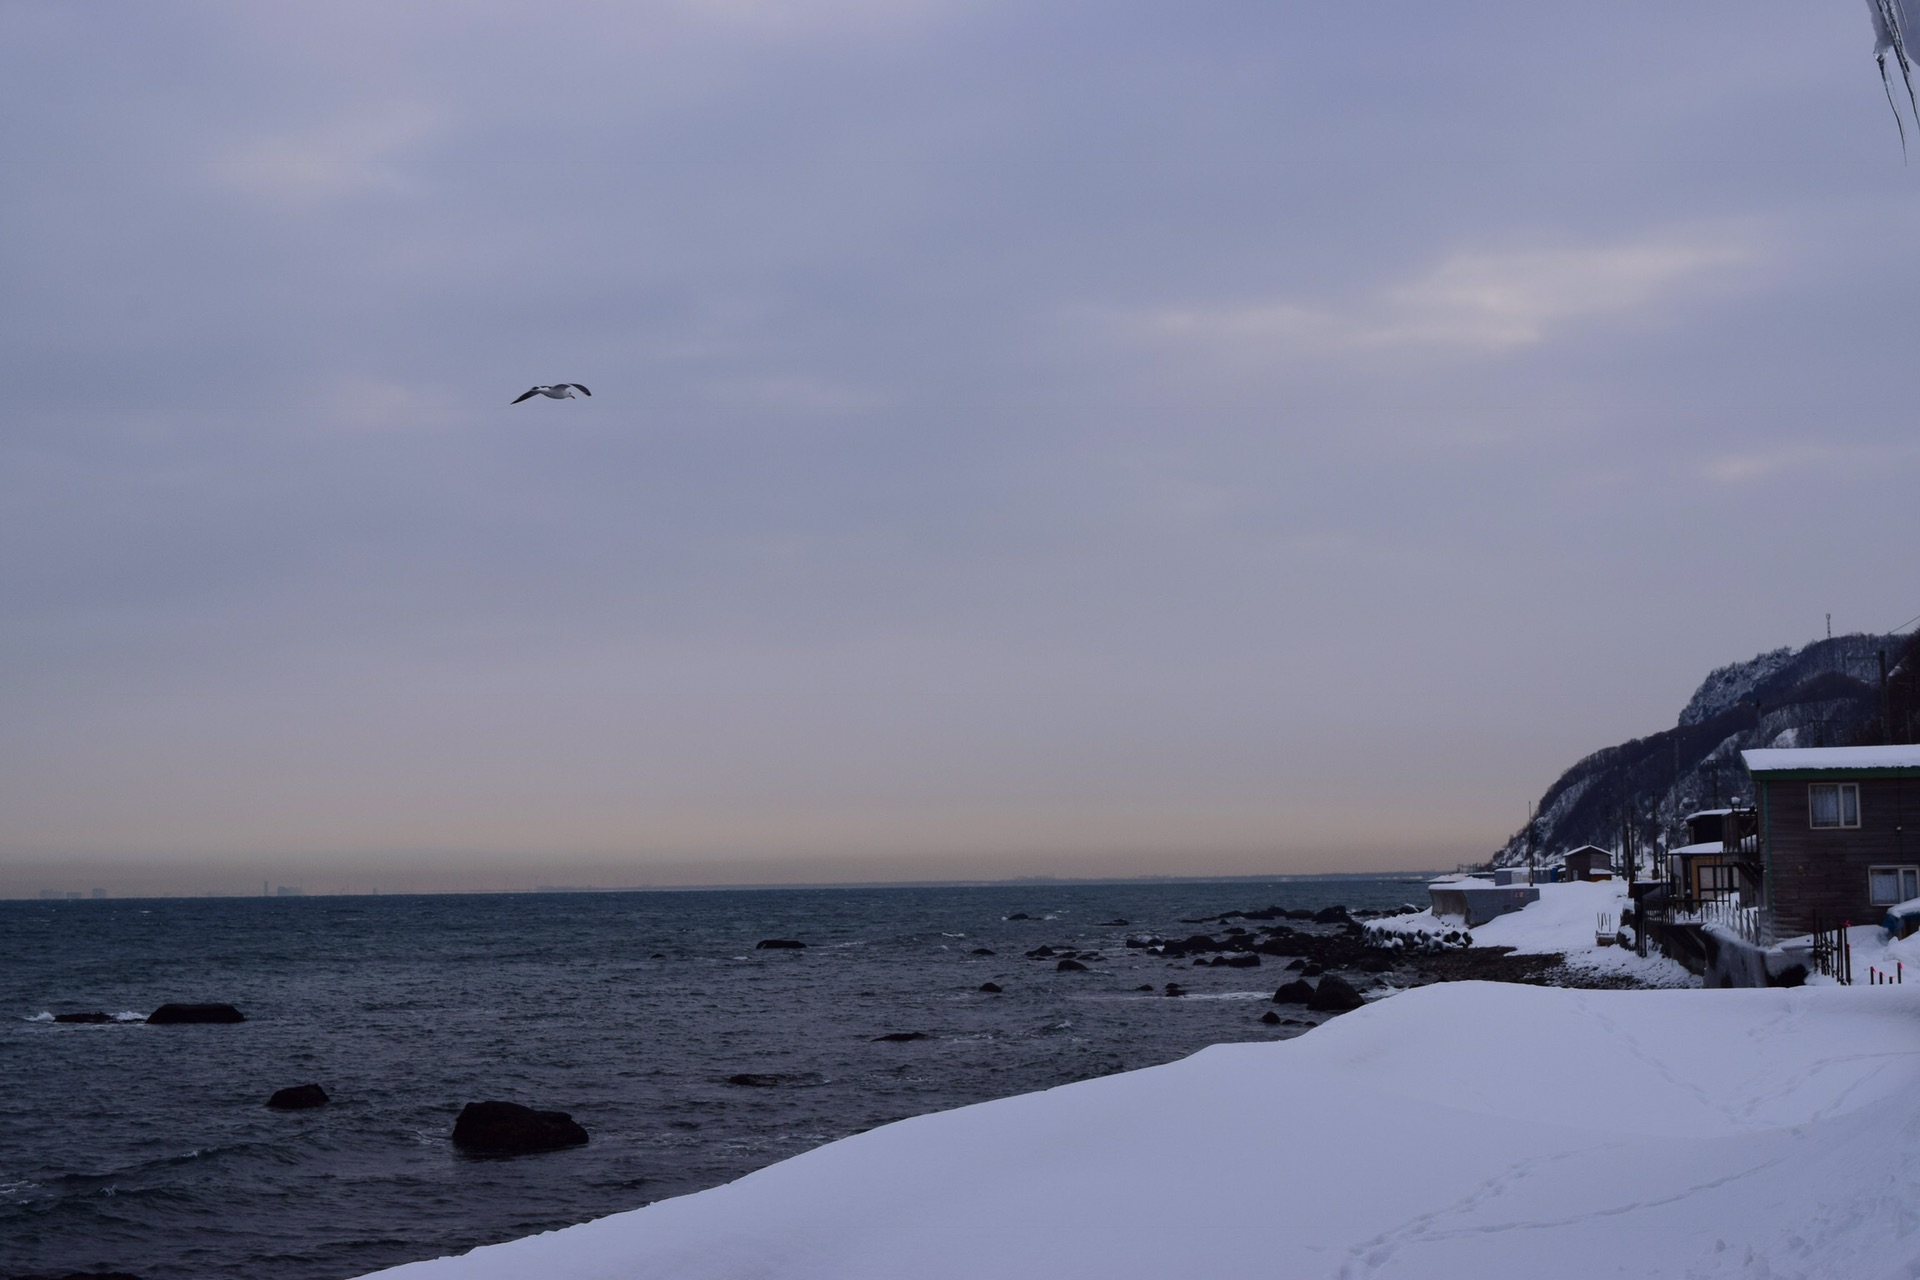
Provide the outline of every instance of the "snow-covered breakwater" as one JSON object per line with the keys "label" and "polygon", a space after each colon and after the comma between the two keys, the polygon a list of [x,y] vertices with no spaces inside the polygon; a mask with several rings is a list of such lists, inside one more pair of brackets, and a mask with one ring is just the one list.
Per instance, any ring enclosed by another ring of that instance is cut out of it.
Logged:
{"label": "snow-covered breakwater", "polygon": [[1175,1063],[903,1121],[825,1146],[720,1187],[587,1224],[380,1273],[384,1280],[632,1280],[636,1277],[793,1280],[1045,1278],[1209,1272],[1322,1277],[1885,1277],[1915,1275],[1920,1244],[1920,985],[1737,991],[1600,991],[1454,982],[1396,994],[1289,1042],[1216,1046]]}

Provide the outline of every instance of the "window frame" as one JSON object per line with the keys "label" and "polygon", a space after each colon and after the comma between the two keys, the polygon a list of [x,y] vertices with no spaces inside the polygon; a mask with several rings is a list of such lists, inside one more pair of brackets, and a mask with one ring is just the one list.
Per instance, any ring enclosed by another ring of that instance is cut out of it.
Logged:
{"label": "window frame", "polygon": [[[1920,897],[1920,864],[1876,864],[1868,868],[1869,885],[1868,889],[1869,903],[1874,906],[1891,906]],[[1896,892],[1904,895],[1888,900],[1882,900],[1874,895],[1874,882],[1876,875],[1889,874],[1895,876]],[[1916,891],[1910,894],[1906,893],[1907,888],[1912,888]]]}
{"label": "window frame", "polygon": [[[1861,808],[1858,783],[1846,782],[1810,782],[1807,789],[1809,824],[1811,830],[1852,830],[1861,828]],[[1818,821],[1818,811],[1815,800],[1816,791],[1830,789],[1834,792],[1833,805],[1837,820],[1830,823]],[[1852,821],[1848,821],[1848,807],[1847,800],[1850,792],[1851,796]]]}

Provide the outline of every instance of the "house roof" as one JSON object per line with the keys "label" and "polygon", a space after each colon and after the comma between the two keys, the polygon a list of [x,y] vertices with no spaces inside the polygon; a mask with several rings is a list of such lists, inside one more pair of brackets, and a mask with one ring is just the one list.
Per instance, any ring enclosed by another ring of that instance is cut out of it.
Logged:
{"label": "house roof", "polygon": [[1703,809],[1687,814],[1683,820],[1688,821],[1699,818],[1713,816],[1724,816],[1735,812],[1730,808],[1715,808],[1711,809]]}
{"label": "house roof", "polygon": [[1741,753],[1750,774],[1901,773],[1920,773],[1920,745],[1892,745],[1853,747],[1762,749],[1746,750]]}

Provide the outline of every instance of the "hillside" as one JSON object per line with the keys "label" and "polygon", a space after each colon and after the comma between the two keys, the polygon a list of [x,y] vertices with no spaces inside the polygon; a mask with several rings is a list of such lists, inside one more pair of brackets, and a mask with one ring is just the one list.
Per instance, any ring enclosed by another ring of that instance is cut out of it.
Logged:
{"label": "hillside", "polygon": [[[1854,634],[1818,641],[1799,649],[1782,648],[1710,672],[1681,711],[1675,727],[1592,753],[1565,771],[1539,800],[1534,828],[1536,850],[1544,857],[1590,843],[1617,850],[1629,824],[1637,850],[1685,842],[1681,818],[1698,809],[1724,806],[1742,795],[1747,780],[1738,752],[1757,747],[1864,745],[1886,741],[1913,741],[1920,726],[1920,636]],[[1525,863],[1528,830],[1522,826],[1493,857],[1497,866]],[[1889,667],[1887,698],[1891,715],[1883,718],[1879,662],[1884,651]]]}

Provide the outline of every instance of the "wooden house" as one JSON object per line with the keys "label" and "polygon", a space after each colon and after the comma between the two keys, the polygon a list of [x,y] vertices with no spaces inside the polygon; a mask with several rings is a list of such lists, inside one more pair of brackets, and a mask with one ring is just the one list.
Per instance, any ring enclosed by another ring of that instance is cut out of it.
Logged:
{"label": "wooden house", "polygon": [[1774,936],[1789,937],[1820,927],[1879,922],[1891,905],[1920,897],[1920,745],[1874,747],[1759,749],[1741,753],[1756,789],[1759,855],[1763,870],[1765,902],[1771,913]]}
{"label": "wooden house", "polygon": [[1612,879],[1613,873],[1612,852],[1593,845],[1586,845],[1564,854],[1563,861],[1566,880],[1583,881]]}
{"label": "wooden house", "polygon": [[1687,843],[1668,851],[1669,890],[1675,903],[1689,909],[1699,903],[1719,901],[1759,906],[1762,896],[1763,877],[1758,855],[1756,810],[1749,808],[1726,807],[1696,811],[1686,816]]}

